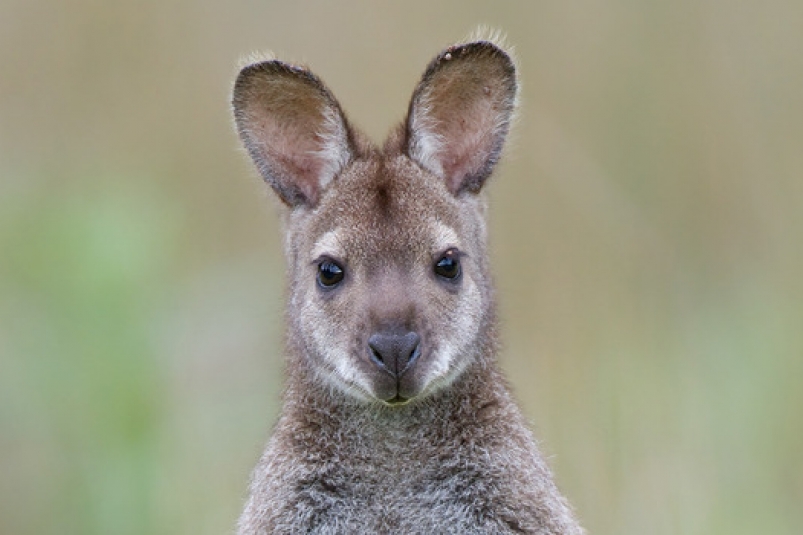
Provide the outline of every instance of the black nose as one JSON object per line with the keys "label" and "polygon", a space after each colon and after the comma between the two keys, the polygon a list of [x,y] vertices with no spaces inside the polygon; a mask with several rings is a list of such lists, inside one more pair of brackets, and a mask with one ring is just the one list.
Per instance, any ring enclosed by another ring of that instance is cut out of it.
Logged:
{"label": "black nose", "polygon": [[398,378],[412,366],[420,354],[419,344],[421,339],[417,333],[413,332],[402,334],[380,332],[374,334],[369,338],[368,343],[370,356],[374,363],[395,377]]}

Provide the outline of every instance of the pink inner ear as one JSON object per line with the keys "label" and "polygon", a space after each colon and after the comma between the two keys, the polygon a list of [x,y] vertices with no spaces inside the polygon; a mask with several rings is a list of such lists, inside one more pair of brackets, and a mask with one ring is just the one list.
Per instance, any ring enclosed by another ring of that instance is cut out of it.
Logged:
{"label": "pink inner ear", "polygon": [[[318,202],[322,190],[348,160],[350,152],[342,117],[333,111],[322,113],[317,107],[309,106],[300,108],[287,104],[266,112],[264,108],[252,109],[249,123],[252,127],[247,130],[251,145],[257,149],[257,165],[264,164],[267,174],[266,178],[288,204],[296,204],[302,196],[306,203],[314,205]],[[296,103],[285,98],[285,102]],[[322,107],[326,104],[318,101]]]}
{"label": "pink inner ear", "polygon": [[477,192],[491,172],[500,154],[514,107],[517,89],[515,67],[507,54],[490,43],[476,42],[449,49],[430,64],[414,94],[407,125],[408,129],[407,151],[409,155],[423,167],[444,180],[454,194],[465,190]]}
{"label": "pink inner ear", "polygon": [[482,173],[485,169],[488,159],[494,151],[493,143],[499,127],[494,119],[499,115],[493,109],[493,104],[487,97],[476,100],[470,110],[466,110],[463,115],[453,119],[444,125],[444,131],[441,138],[445,141],[436,155],[440,160],[444,178],[452,192],[456,192],[461,189],[463,180],[467,177],[475,176]]}
{"label": "pink inner ear", "polygon": [[497,159],[505,135],[509,113],[499,101],[492,98],[491,91],[479,84],[461,87],[460,99],[445,98],[440,107],[435,105],[423,111],[428,115],[418,123],[424,126],[413,134],[417,136],[416,144],[421,150],[413,152],[412,157],[417,158],[427,168],[444,179],[451,192],[456,193],[466,188],[474,190],[479,188]]}
{"label": "pink inner ear", "polygon": [[317,204],[319,197],[319,178],[323,167],[318,158],[309,155],[303,156],[296,154],[288,156],[277,154],[274,158],[279,169],[277,171],[287,177],[311,204]]}
{"label": "pink inner ear", "polygon": [[315,205],[322,191],[350,159],[351,153],[346,123],[337,103],[321,82],[307,71],[275,61],[270,61],[245,68],[235,84],[234,106],[238,129],[251,155],[264,178],[276,191],[285,203],[291,206],[302,204]]}

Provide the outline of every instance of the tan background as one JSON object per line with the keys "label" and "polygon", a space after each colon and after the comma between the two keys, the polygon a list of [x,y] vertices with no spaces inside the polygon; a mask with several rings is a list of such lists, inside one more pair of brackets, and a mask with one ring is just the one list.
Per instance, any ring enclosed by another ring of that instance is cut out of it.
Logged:
{"label": "tan background", "polygon": [[520,118],[507,159],[492,182],[492,234],[506,340],[503,362],[565,490],[594,534],[803,534],[803,61],[803,3],[705,1],[439,2],[141,2],[0,0],[0,534],[229,534],[242,503],[249,473],[278,409],[283,264],[274,202],[243,156],[231,126],[228,98],[238,59],[251,51],[271,49],[282,57],[306,62],[329,84],[355,122],[379,140],[401,116],[426,61],[482,22],[505,30],[518,52],[524,86]]}

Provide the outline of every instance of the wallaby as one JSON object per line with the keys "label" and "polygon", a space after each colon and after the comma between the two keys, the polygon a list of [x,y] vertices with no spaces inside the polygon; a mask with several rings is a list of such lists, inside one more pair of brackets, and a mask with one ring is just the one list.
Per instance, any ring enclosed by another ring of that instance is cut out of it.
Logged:
{"label": "wallaby", "polygon": [[248,65],[238,74],[233,91],[233,109],[238,133],[262,176],[283,202],[289,289],[286,319],[286,386],[280,418],[251,480],[250,495],[239,522],[239,533],[405,534],[480,533],[583,534],[565,499],[561,496],[497,365],[497,316],[487,250],[486,205],[482,189],[499,158],[516,103],[518,86],[515,64],[501,45],[482,40],[448,47],[429,64],[413,94],[406,119],[379,148],[351,126],[334,97],[321,80],[305,68],[272,59]]}

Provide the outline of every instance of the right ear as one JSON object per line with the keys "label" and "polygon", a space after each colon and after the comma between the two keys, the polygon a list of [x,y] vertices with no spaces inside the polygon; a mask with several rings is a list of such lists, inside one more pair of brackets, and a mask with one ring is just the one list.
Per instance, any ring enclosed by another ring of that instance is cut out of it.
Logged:
{"label": "right ear", "polygon": [[515,65],[510,55],[497,45],[489,41],[476,41],[447,48],[430,63],[412,97],[406,125],[406,152],[417,163],[444,181],[451,192],[456,195],[466,191],[475,193],[479,191],[492,171],[499,158],[515,107],[518,87]]}
{"label": "right ear", "polygon": [[331,93],[318,78],[305,69],[274,60],[252,64],[242,69],[235,82],[232,101],[236,127],[243,142],[260,173],[287,205],[294,207],[301,205],[315,206],[324,190],[352,158],[353,152],[347,123],[339,105]]}

